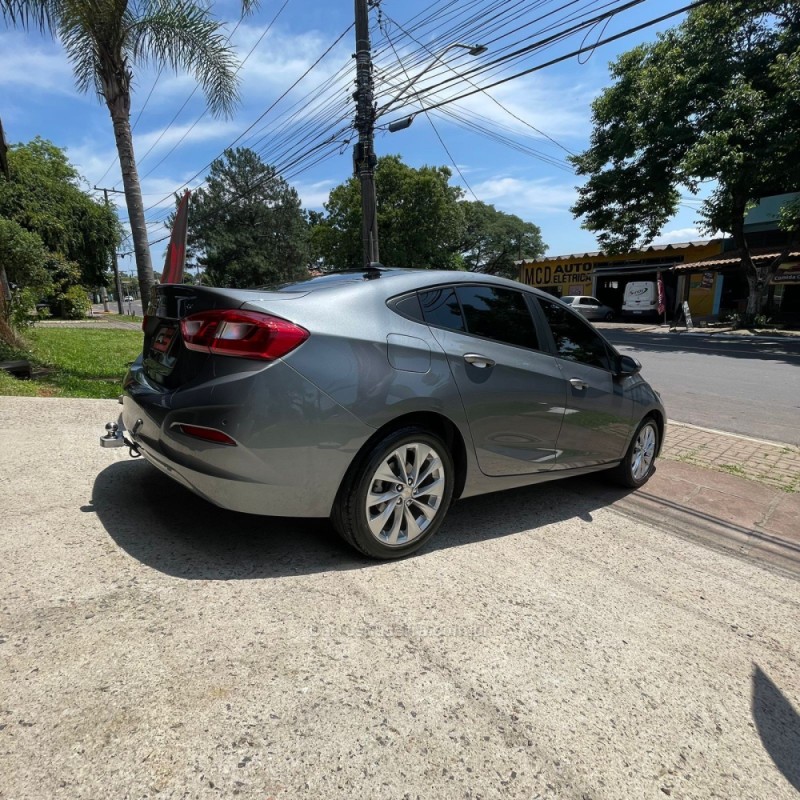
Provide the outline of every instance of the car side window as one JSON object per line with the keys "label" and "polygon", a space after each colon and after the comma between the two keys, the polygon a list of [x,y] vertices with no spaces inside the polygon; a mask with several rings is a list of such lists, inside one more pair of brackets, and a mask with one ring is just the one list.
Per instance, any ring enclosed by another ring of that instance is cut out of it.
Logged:
{"label": "car side window", "polygon": [[393,300],[389,303],[389,307],[394,309],[398,313],[408,318],[418,321],[424,321],[424,319],[418,295],[415,292],[410,294]]}
{"label": "car side window", "polygon": [[524,297],[521,292],[505,288],[485,285],[456,286],[456,294],[462,308],[468,332],[504,343],[535,349],[539,347],[535,326]]}
{"label": "car side window", "polygon": [[537,298],[554,338],[558,357],[584,364],[611,370],[611,364],[607,347],[602,338],[585,322],[562,305],[541,298]]}
{"label": "car side window", "polygon": [[460,305],[452,287],[443,287],[418,293],[424,319],[428,324],[459,331],[465,331],[466,329]]}

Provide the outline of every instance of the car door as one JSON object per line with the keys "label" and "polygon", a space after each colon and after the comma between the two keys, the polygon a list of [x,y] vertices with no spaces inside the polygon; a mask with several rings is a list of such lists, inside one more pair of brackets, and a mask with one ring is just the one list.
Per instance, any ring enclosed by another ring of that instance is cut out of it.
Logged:
{"label": "car door", "polygon": [[566,393],[564,381],[553,355],[540,349],[537,331],[523,292],[503,287],[471,284],[441,287],[418,293],[424,317],[445,353],[464,406],[480,470],[488,476],[520,475],[552,470],[556,462],[556,447],[564,412]]}
{"label": "car door", "polygon": [[622,457],[630,434],[633,417],[633,401],[623,390],[623,382],[614,376],[612,352],[609,346],[593,327],[561,304],[537,297],[537,303],[545,319],[548,331],[551,337],[557,364],[567,384],[566,411],[557,444],[559,454],[556,469],[585,467],[615,461]]}
{"label": "car door", "polygon": [[589,297],[582,297],[580,300],[580,311],[588,320],[594,320],[600,317],[600,304],[595,298]]}

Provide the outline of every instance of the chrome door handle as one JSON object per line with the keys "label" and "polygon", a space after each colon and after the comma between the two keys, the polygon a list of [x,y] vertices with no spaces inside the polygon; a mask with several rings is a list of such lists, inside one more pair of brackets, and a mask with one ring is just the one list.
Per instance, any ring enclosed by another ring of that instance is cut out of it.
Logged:
{"label": "chrome door handle", "polygon": [[568,380],[572,387],[578,390],[584,390],[588,388],[588,384],[582,380],[578,378],[572,378]]}
{"label": "chrome door handle", "polygon": [[479,368],[483,368],[490,367],[495,365],[495,361],[485,356],[474,353],[468,353],[464,355],[464,360],[468,363]]}

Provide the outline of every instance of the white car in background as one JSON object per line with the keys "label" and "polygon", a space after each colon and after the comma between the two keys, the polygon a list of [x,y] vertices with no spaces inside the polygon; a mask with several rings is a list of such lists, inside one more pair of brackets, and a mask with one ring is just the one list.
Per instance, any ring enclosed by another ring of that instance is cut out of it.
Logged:
{"label": "white car in background", "polygon": [[566,296],[561,298],[561,300],[581,315],[590,320],[605,320],[609,321],[613,319],[615,315],[614,310],[593,297],[589,296]]}

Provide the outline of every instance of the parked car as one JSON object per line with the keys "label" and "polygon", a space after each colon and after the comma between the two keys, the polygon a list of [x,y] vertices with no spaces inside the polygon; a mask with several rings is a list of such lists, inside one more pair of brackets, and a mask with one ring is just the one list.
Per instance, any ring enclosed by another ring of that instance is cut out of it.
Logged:
{"label": "parked car", "polygon": [[127,295],[123,298],[125,302],[130,302],[134,301],[134,297],[131,295]]}
{"label": "parked car", "polygon": [[616,351],[588,322],[551,296],[506,279],[460,272],[372,268],[326,274],[271,288],[241,290],[182,285],[159,285],[144,321],[144,348],[125,378],[120,430],[103,438],[125,437],[127,445],[183,485],[219,506],[248,513],[283,516],[328,517],[345,540],[370,557],[392,559],[414,552],[436,533],[453,499],[607,469],[626,486],[639,487],[651,476],[664,434],[666,414],[658,396],[640,374],[640,363]]}
{"label": "parked car", "polygon": [[602,303],[594,297],[588,296],[565,296],[560,299],[573,309],[588,319],[593,320],[603,320],[610,321],[615,317],[614,309]]}

